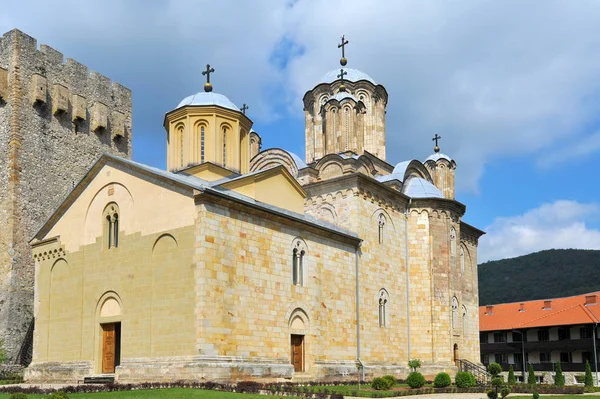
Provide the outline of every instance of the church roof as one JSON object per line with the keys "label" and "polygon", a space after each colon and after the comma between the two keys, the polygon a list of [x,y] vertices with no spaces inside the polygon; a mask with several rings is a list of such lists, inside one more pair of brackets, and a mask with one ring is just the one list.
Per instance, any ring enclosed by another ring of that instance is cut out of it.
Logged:
{"label": "church roof", "polygon": [[298,169],[299,170],[307,167],[306,163],[297,155],[294,153],[288,151],[288,154],[292,157],[295,162]]}
{"label": "church roof", "polygon": [[[373,78],[372,78],[367,74],[359,70],[350,68],[343,68],[347,74],[344,76],[344,80],[354,82],[365,80],[371,82],[372,84],[376,84]],[[340,74],[340,69],[336,69],[329,72],[321,78],[318,84],[325,83],[330,84],[340,79],[337,76]]]}
{"label": "church roof", "polygon": [[436,162],[441,159],[445,159],[450,162],[454,161],[453,160],[452,158],[445,154],[438,152],[439,153],[435,153],[426,158],[425,162],[426,162],[430,160]]}
{"label": "church roof", "polygon": [[444,198],[444,197],[441,191],[431,183],[425,179],[418,177],[415,177],[408,179],[403,188],[403,193],[407,195],[412,198]]}
{"label": "church roof", "polygon": [[339,92],[330,98],[331,99],[329,100],[334,99],[340,102],[343,100],[348,98],[353,100],[356,102],[358,102],[358,98],[357,100],[356,97],[351,94],[347,92]]}
{"label": "church roof", "polygon": [[239,108],[225,96],[221,94],[212,92],[205,92],[203,91],[189,96],[185,98],[180,102],[176,108],[179,108],[185,106],[191,106],[214,105],[219,106],[236,111],[239,111]]}

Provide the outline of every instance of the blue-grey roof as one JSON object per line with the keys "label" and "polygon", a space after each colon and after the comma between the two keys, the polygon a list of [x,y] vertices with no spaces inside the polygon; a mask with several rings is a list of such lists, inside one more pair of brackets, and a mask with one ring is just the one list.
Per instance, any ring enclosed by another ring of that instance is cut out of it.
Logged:
{"label": "blue-grey roof", "polygon": [[296,164],[298,170],[302,169],[307,167],[306,163],[297,155],[295,153],[289,152],[287,153],[292,157]]}
{"label": "blue-grey roof", "polygon": [[397,180],[401,182],[403,182],[404,177],[404,173],[395,173],[395,172],[390,174],[377,176],[376,179],[377,180],[382,183],[387,182],[393,180]]}
{"label": "blue-grey roof", "polygon": [[431,183],[425,179],[418,177],[412,177],[404,184],[403,189],[403,193],[412,198],[444,198],[444,197],[441,191]]}
{"label": "blue-grey roof", "polygon": [[408,166],[412,161],[405,161],[398,163],[394,168],[392,174],[401,174],[403,177],[405,173]]}
{"label": "blue-grey roof", "polygon": [[426,158],[425,162],[426,162],[430,160],[436,162],[441,159],[445,159],[451,162],[454,160],[447,155],[439,152],[437,153],[435,153]]}
{"label": "blue-grey roof", "polygon": [[358,100],[351,94],[347,92],[339,92],[337,93],[328,100],[336,99],[339,103],[340,102],[345,99],[351,99],[355,101],[356,102],[358,102]]}
{"label": "blue-grey roof", "polygon": [[219,106],[230,109],[236,111],[240,111],[238,107],[225,96],[221,94],[212,92],[200,92],[193,95],[187,97],[182,100],[177,107],[178,108],[185,106],[191,106],[214,105]]}
{"label": "blue-grey roof", "polygon": [[[376,85],[376,82],[369,75],[363,72],[356,69],[348,68],[343,68],[346,73],[348,74],[344,75],[344,80],[355,82],[362,80],[368,81]],[[331,83],[340,79],[337,77],[340,73],[340,69],[336,69],[329,72],[321,78],[318,84],[325,83]]]}

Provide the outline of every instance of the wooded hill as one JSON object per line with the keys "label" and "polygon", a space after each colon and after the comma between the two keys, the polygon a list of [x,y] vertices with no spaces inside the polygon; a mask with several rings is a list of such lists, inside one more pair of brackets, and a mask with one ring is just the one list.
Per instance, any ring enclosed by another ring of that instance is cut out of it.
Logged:
{"label": "wooded hill", "polygon": [[577,295],[594,291],[600,291],[600,250],[555,249],[542,251],[514,258],[495,261],[489,261],[478,266],[479,290],[479,304],[484,305]]}

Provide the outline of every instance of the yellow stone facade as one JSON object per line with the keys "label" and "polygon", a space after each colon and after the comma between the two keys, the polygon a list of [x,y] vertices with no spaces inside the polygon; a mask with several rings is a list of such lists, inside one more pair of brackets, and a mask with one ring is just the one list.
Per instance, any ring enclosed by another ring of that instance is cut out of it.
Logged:
{"label": "yellow stone facade", "polygon": [[[454,199],[454,160],[444,155],[390,165],[385,160],[385,89],[354,70],[360,81],[345,81],[345,87],[356,99],[339,94],[340,81],[321,83],[304,97],[307,119],[307,163],[283,149],[260,150],[261,138],[251,128],[252,122],[223,96],[205,92],[187,98],[164,118],[168,141],[168,172],[105,154],[90,170],[31,242],[36,265],[34,359],[27,371],[27,380],[70,382],[98,374],[113,374],[118,381],[198,380],[355,379],[361,364],[366,378],[387,374],[406,377],[409,359],[420,358],[425,376],[432,377],[439,371],[455,372],[457,359],[479,362],[477,263],[477,242],[482,232],[462,221],[466,207]],[[336,144],[326,144],[327,120],[320,135],[312,135],[334,105],[357,100],[352,112],[364,112],[346,131],[330,130]],[[219,140],[224,122],[228,127],[227,148]],[[330,97],[317,109],[320,93],[329,93]],[[200,126],[205,128],[202,142],[198,134]]]}

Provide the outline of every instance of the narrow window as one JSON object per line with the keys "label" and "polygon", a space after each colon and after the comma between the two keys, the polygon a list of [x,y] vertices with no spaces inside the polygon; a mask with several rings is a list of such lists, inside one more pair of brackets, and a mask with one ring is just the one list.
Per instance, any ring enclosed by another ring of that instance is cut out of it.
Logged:
{"label": "narrow window", "polygon": [[205,129],[203,125],[201,128],[200,146],[201,144],[201,162],[204,162],[205,156]]}
{"label": "narrow window", "polygon": [[300,253],[298,265],[298,285],[303,286],[303,264],[304,260],[305,252],[303,249]]}
{"label": "narrow window", "polygon": [[292,281],[293,285],[304,286],[304,278],[305,258],[307,254],[306,245],[302,239],[294,239],[292,247]]}
{"label": "narrow window", "polygon": [[349,112],[348,108],[345,108],[345,119],[346,141],[346,150],[350,149],[350,145],[349,138],[350,137],[349,130]]}
{"label": "narrow window", "polygon": [[465,270],[465,254],[463,246],[461,244],[460,249],[460,260],[461,274],[463,274],[464,276]]}
{"label": "narrow window", "polygon": [[456,297],[452,297],[452,326],[454,330],[458,330],[458,301]]}
{"label": "narrow window", "polygon": [[452,228],[451,226],[450,233],[450,244],[451,248],[450,249],[451,256],[455,256],[456,254],[456,231],[453,226]]}
{"label": "narrow window", "polygon": [[467,329],[467,311],[465,306],[463,304],[462,309],[462,333],[465,334]]}
{"label": "narrow window", "polygon": [[387,310],[388,297],[387,292],[383,289],[382,288],[379,292],[378,301],[378,305],[379,326],[382,327],[386,327],[387,325],[387,316],[388,308]]}
{"label": "narrow window", "polygon": [[298,284],[298,264],[299,262],[298,249],[295,248],[293,251],[293,284],[296,285]]}
{"label": "narrow window", "polygon": [[179,142],[180,148],[180,166],[183,167],[184,165],[184,132],[183,127],[180,127],[178,131],[179,133],[179,138],[180,144]]}
{"label": "narrow window", "polygon": [[227,160],[227,129],[225,126],[223,129],[223,165],[226,166]]}
{"label": "narrow window", "polygon": [[109,214],[106,218],[107,219],[108,227],[108,248],[110,249],[112,246],[112,237],[113,225],[112,218]]}
{"label": "narrow window", "polygon": [[119,239],[118,235],[119,231],[119,213],[118,206],[114,203],[110,203],[105,209],[103,213],[103,217],[106,223],[104,231],[105,241],[108,249],[114,248],[118,247]]}
{"label": "narrow window", "polygon": [[113,222],[113,228],[114,246],[115,248],[118,247],[118,242],[119,222],[118,215],[116,212],[113,216],[114,221]]}
{"label": "narrow window", "polygon": [[382,244],[384,240],[384,232],[385,222],[385,218],[383,214],[380,214],[378,220],[378,240],[379,244]]}

